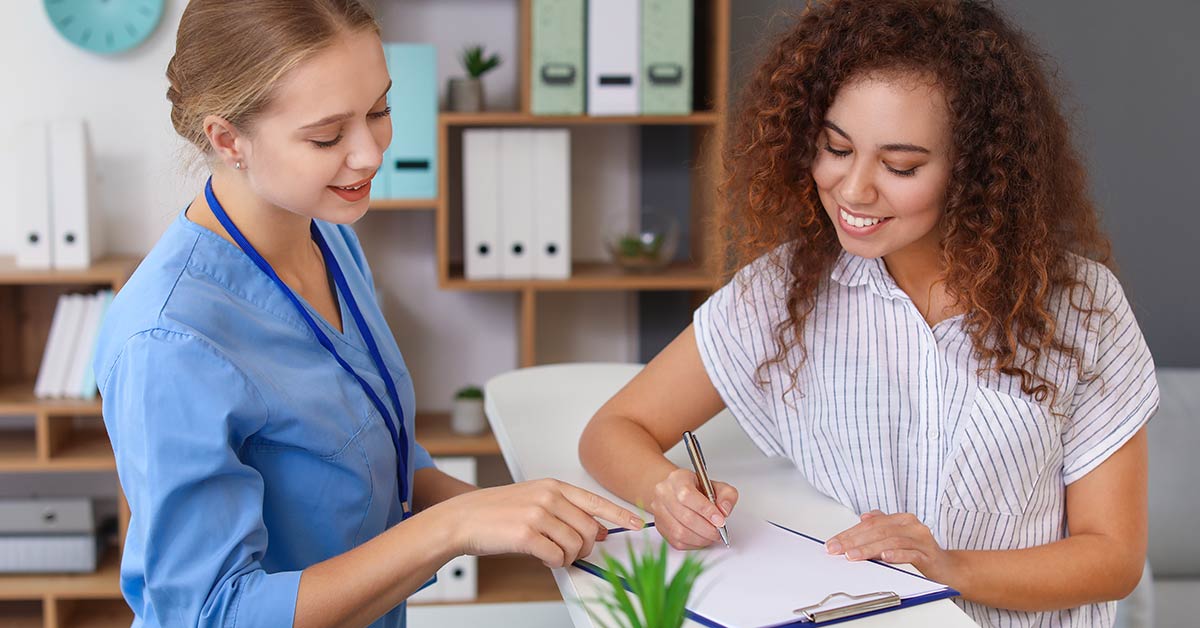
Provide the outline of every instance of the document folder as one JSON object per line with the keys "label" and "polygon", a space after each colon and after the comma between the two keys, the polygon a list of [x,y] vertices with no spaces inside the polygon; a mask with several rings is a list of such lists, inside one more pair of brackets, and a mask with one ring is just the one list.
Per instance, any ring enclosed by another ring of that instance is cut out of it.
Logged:
{"label": "document folder", "polygon": [[588,2],[587,60],[588,68],[587,108],[590,115],[637,115],[640,108],[639,93],[640,25],[641,9],[639,0],[605,0],[601,2]]}
{"label": "document folder", "polygon": [[[894,566],[874,561],[848,561],[845,557],[828,555],[822,541],[752,515],[736,514],[729,518],[730,548],[719,544],[699,551],[706,568],[696,581],[686,608],[689,619],[712,628],[774,628],[782,626],[822,626],[957,596],[957,591]],[[623,563],[629,559],[627,545],[636,552],[659,547],[663,539],[652,526],[639,531],[613,530],[605,541],[597,543],[592,553],[574,565],[598,577],[604,578],[602,551]],[[689,552],[668,549],[668,573],[673,573]]]}
{"label": "document folder", "polygon": [[390,43],[385,46],[389,70],[393,83],[389,95],[393,135],[387,158],[381,169],[389,175],[386,186],[389,199],[426,199],[436,197],[437,138],[436,134],[438,109],[436,78],[436,53],[433,45]]}
{"label": "document folder", "polygon": [[692,40],[693,0],[643,0],[642,6],[641,61],[641,114],[660,115],[685,115],[692,112],[693,64]]}
{"label": "document folder", "polygon": [[532,0],[532,48],[531,107],[532,113],[542,115],[582,115],[584,111],[584,82],[585,0]]}

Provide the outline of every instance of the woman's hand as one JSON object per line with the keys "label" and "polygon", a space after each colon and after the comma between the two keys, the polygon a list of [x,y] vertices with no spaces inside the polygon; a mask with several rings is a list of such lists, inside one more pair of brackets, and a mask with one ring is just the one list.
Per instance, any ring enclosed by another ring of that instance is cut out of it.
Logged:
{"label": "woman's hand", "polygon": [[607,528],[596,521],[597,517],[621,527],[640,529],[645,523],[631,512],[598,495],[572,485],[551,478],[468,492],[440,503],[430,509],[441,511],[451,531],[451,543],[456,553],[480,556],[509,553],[533,555],[550,568],[566,566],[591,553],[594,543],[607,535]]}
{"label": "woman's hand", "polygon": [[942,549],[935,540],[931,531],[914,514],[904,513],[888,515],[876,509],[862,515],[859,524],[833,537],[826,542],[827,551],[831,554],[843,554],[850,560],[881,560],[888,563],[914,565],[924,576],[943,584],[950,584],[955,580],[959,565],[953,552]]}
{"label": "woman's hand", "polygon": [[713,487],[720,509],[711,502],[699,487],[699,480],[694,472],[680,468],[672,472],[654,487],[654,496],[649,508],[655,517],[655,526],[672,547],[681,550],[687,550],[705,548],[721,540],[717,527],[725,525],[725,519],[732,511],[738,500],[738,491],[727,483],[712,481]]}

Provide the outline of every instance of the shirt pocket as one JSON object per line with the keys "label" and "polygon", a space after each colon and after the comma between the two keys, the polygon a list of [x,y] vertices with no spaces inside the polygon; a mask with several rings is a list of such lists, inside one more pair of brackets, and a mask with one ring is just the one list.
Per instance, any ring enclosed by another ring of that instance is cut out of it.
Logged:
{"label": "shirt pocket", "polygon": [[1025,400],[987,388],[978,388],[973,405],[963,421],[946,466],[942,499],[943,505],[970,512],[983,512],[1008,515],[1020,515],[1025,513],[1043,476],[1061,445],[1051,414],[1043,407]]}

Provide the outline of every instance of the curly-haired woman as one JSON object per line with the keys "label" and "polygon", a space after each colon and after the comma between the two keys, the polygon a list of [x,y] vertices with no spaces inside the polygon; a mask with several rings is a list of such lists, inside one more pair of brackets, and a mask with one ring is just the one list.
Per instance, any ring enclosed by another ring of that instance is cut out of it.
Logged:
{"label": "curly-haired woman", "polygon": [[851,559],[907,563],[962,592],[961,607],[983,625],[1111,625],[1115,603],[1138,583],[1145,555],[1147,448],[1144,427],[1159,403],[1152,360],[1121,287],[1107,267],[1108,245],[1086,191],[1086,177],[1048,77],[1029,41],[987,3],[936,0],[832,1],[809,6],[768,55],[746,88],[727,155],[730,247],[741,270],[697,311],[691,325],[595,415],[580,441],[581,460],[598,480],[624,498],[648,505],[662,534],[678,549],[709,546],[738,498],[733,486],[717,483],[719,510],[699,492],[693,472],[673,466],[661,453],[726,407],[764,453],[789,457],[818,489],[861,514],[861,523],[827,541],[827,550]]}

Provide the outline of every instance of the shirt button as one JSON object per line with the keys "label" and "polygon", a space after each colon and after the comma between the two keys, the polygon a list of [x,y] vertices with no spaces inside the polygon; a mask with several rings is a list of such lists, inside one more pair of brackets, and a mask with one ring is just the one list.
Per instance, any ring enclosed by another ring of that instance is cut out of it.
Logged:
{"label": "shirt button", "polygon": [[940,430],[936,427],[931,427],[928,433],[929,438],[936,440],[940,437]]}

